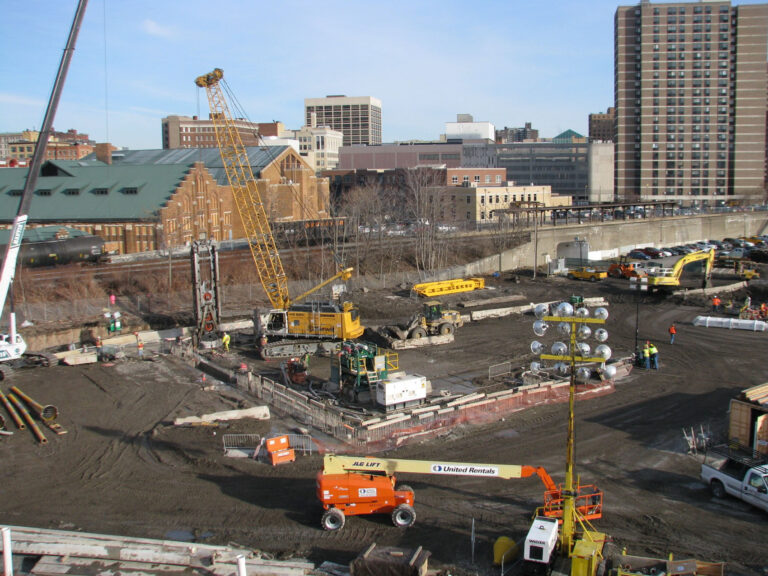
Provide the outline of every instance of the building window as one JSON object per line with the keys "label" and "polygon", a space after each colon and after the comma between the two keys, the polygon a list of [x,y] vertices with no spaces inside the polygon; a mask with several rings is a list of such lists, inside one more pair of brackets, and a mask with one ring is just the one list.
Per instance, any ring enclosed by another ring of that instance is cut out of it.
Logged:
{"label": "building window", "polygon": [[453,175],[452,178],[452,184],[458,184],[458,177],[457,175]]}
{"label": "building window", "polygon": [[108,193],[108,189],[104,188],[94,188],[93,190],[93,194],[98,195],[107,195]]}

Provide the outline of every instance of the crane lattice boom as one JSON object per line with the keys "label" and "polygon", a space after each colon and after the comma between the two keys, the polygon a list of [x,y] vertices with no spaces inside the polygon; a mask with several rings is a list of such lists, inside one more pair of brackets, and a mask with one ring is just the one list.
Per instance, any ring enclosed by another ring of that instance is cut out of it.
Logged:
{"label": "crane lattice boom", "polygon": [[223,71],[217,68],[213,72],[196,78],[196,84],[206,90],[213,124],[222,160],[238,211],[242,220],[249,245],[262,285],[273,307],[283,309],[290,305],[290,300],[286,276],[257,186],[246,150],[230,112],[220,84],[223,77]]}

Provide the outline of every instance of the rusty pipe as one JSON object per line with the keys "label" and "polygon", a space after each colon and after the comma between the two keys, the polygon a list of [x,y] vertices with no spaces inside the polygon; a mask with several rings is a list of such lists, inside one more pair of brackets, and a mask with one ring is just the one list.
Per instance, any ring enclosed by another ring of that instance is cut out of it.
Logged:
{"label": "rusty pipe", "polygon": [[31,415],[23,405],[19,399],[18,399],[11,393],[8,398],[15,407],[23,416],[35,436],[42,445],[48,443],[47,439]]}
{"label": "rusty pipe", "polygon": [[26,427],[24,423],[13,406],[8,400],[6,396],[0,390],[0,401],[4,406],[6,410],[9,414],[13,420],[18,430],[24,430]]}
{"label": "rusty pipe", "polygon": [[28,406],[34,410],[44,422],[53,422],[58,416],[58,408],[52,405],[43,406],[24,393],[16,386],[12,386],[9,390],[26,402]]}

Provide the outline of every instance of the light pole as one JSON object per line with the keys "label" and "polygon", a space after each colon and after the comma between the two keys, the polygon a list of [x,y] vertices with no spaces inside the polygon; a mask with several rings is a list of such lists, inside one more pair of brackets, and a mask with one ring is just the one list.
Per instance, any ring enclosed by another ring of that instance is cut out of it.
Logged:
{"label": "light pole", "polygon": [[[538,336],[544,336],[549,326],[549,322],[557,323],[558,333],[569,336],[569,344],[559,341],[552,345],[550,354],[543,353],[544,345],[536,340],[531,343],[531,351],[543,360],[556,360],[555,370],[562,375],[569,374],[569,404],[567,438],[565,487],[563,494],[564,505],[562,531],[560,537],[563,553],[570,555],[573,544],[577,511],[575,502],[579,492],[574,489],[574,476],[573,472],[575,435],[574,415],[576,380],[586,381],[591,377],[592,369],[582,365],[578,369],[576,364],[595,363],[601,364],[603,373],[610,379],[615,375],[615,368],[604,364],[612,355],[611,349],[604,343],[608,337],[607,330],[600,328],[594,331],[594,338],[601,343],[595,348],[594,355],[590,355],[591,350],[585,340],[593,335],[590,324],[604,324],[608,316],[608,311],[601,307],[595,309],[592,318],[587,307],[581,306],[575,310],[570,302],[561,302],[557,307],[554,315],[548,315],[548,305],[542,304],[535,307],[534,313],[537,318],[533,326],[534,333]],[[538,371],[542,367],[535,362],[531,370]]]}

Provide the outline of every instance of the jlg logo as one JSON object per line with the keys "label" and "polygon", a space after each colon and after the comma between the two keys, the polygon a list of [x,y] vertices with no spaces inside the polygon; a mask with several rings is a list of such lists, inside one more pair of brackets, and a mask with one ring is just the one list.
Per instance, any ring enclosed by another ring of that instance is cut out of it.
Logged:
{"label": "jlg logo", "polygon": [[355,461],[353,464],[354,467],[372,468],[376,468],[380,467],[380,463],[376,462],[367,461],[363,460],[364,461]]}

